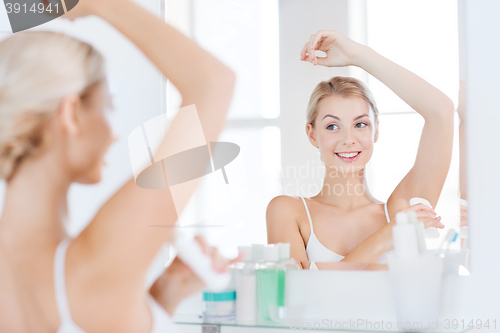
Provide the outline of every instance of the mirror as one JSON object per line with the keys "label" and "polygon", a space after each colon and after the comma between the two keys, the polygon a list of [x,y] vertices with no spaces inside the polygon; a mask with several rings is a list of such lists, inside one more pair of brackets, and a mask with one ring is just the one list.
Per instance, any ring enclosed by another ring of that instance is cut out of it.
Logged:
{"label": "mirror", "polygon": [[[321,81],[336,76],[353,77],[363,82],[373,94],[379,113],[379,139],[374,145],[373,153],[365,171],[367,185],[364,190],[372,195],[375,201],[384,203],[414,164],[424,122],[420,115],[378,79],[361,68],[352,66],[328,68],[298,61],[293,56],[293,50],[301,49],[310,36],[320,30],[336,30],[356,41],[371,48],[380,54],[418,75],[441,91],[458,106],[458,30],[456,1],[444,1],[439,3],[408,1],[357,2],[341,1],[320,1],[306,4],[302,1],[281,1],[280,6],[280,99],[283,120],[287,125],[282,130],[282,162],[285,171],[296,169],[308,170],[301,174],[290,172],[281,173],[282,184],[286,195],[316,196],[323,187],[323,172],[312,172],[324,168],[316,150],[304,136],[305,108],[314,87]],[[453,153],[447,178],[435,209],[445,226],[439,238],[426,240],[428,249],[437,249],[450,229],[458,231],[460,227],[459,192],[459,163],[458,118],[455,114]],[[313,223],[315,213],[318,220],[317,239],[344,257],[354,246],[342,241],[342,235],[336,241],[342,245],[338,246],[327,234],[334,218],[322,217],[320,210],[334,214],[335,210],[329,210],[316,202],[328,200],[324,198],[315,197],[316,201],[308,201]],[[337,195],[349,190],[348,186],[339,186]],[[450,248],[459,250],[461,243],[451,243]],[[339,234],[348,227],[342,225],[337,228]],[[305,231],[306,235],[309,229],[306,222]],[[368,220],[363,227],[369,228]],[[298,110],[292,113],[284,110]],[[333,177],[341,178],[338,174]]]}
{"label": "mirror", "polygon": [[[310,95],[319,82],[336,76],[351,77],[363,82],[373,94],[379,111],[379,136],[365,170],[366,187],[374,201],[379,203],[377,219],[384,220],[383,204],[414,164],[424,122],[421,116],[379,80],[362,69],[354,66],[329,68],[310,64],[299,60],[300,51],[311,35],[321,30],[335,30],[357,42],[368,46],[380,54],[418,75],[449,97],[457,109],[459,84],[457,3],[453,0],[441,1],[409,1],[385,0],[374,3],[368,1],[324,0],[311,2],[300,0],[247,2],[194,1],[183,7],[181,2],[167,1],[167,19],[196,40],[205,48],[231,66],[238,76],[237,86],[226,129],[220,140],[238,144],[241,149],[241,162],[246,174],[247,191],[243,200],[236,201],[225,213],[205,219],[202,224],[223,227],[202,229],[210,243],[217,244],[224,255],[235,256],[237,246],[267,242],[266,209],[269,202],[278,195],[313,197],[319,193],[323,184],[325,168],[317,149],[311,144],[306,133],[306,110]],[[426,240],[427,248],[437,249],[450,229],[460,231],[459,139],[459,118],[455,112],[453,149],[450,166],[435,209],[444,225],[439,238]],[[202,185],[192,202],[198,213],[210,208],[210,188]],[[174,88],[167,84],[167,115],[180,104]],[[330,247],[335,247],[333,241],[329,243],[328,229],[319,217],[316,236]],[[353,245],[345,244],[334,249],[341,255],[346,255]],[[314,201],[309,208],[315,225],[319,213]],[[371,234],[360,225],[361,234],[355,242],[359,242]],[[450,249],[459,250],[464,244],[463,240],[449,244]],[[345,269],[345,265],[339,263],[325,265],[330,269]],[[351,265],[349,269],[368,269],[362,265]],[[193,208],[187,215],[195,213]]]}
{"label": "mirror", "polygon": [[[238,75],[237,89],[226,129],[221,139],[239,144],[247,176],[248,192],[245,200],[226,213],[206,222],[210,224],[222,223],[225,228],[205,229],[207,238],[227,255],[234,256],[236,246],[267,242],[265,210],[272,199],[280,195],[312,197],[319,193],[324,177],[324,168],[317,150],[308,140],[305,129],[307,104],[314,87],[321,81],[336,76],[354,77],[367,85],[374,95],[380,114],[379,140],[375,143],[374,152],[367,166],[367,185],[373,197],[382,203],[386,201],[396,186],[411,168],[414,163],[424,121],[419,115],[376,78],[357,67],[327,68],[299,61],[300,50],[312,34],[320,30],[333,29],[360,43],[369,46],[382,55],[418,75],[441,91],[453,101],[455,109],[453,148],[449,170],[435,208],[446,228],[440,231],[441,238],[425,241],[429,249],[437,249],[450,229],[461,231],[460,197],[466,200],[465,173],[463,81],[459,81],[465,72],[464,57],[459,57],[457,1],[409,1],[385,0],[379,1],[319,0],[315,1],[295,0],[243,2],[227,2],[194,0],[189,12],[193,14],[185,31],[206,48],[230,65]],[[296,301],[312,305],[320,313],[357,317],[363,312],[376,320],[394,312],[386,286],[386,274],[373,274],[373,270],[386,270],[385,264],[340,263],[317,263],[318,269],[333,270],[332,274],[308,271],[292,272],[297,279],[290,283]],[[457,319],[456,305],[462,285],[448,285],[447,312]],[[456,251],[468,246],[468,239],[458,239],[448,247]],[[476,299],[466,300],[462,304],[480,304]],[[326,242],[325,233],[318,232],[318,239]],[[351,302],[355,293],[363,302]],[[468,270],[461,266],[460,274],[467,274]],[[378,296],[371,297],[374,285]],[[338,270],[352,271],[337,274]],[[454,279],[463,282],[471,280]],[[364,311],[358,304],[364,304]]]}

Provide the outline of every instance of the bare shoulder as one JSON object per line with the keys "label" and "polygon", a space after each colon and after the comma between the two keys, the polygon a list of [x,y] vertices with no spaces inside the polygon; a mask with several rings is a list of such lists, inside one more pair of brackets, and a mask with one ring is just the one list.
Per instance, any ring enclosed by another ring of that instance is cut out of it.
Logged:
{"label": "bare shoulder", "polygon": [[266,216],[267,225],[278,225],[289,224],[291,223],[296,224],[302,217],[303,203],[299,197],[295,197],[283,195],[281,195],[272,199],[269,203],[267,207]]}
{"label": "bare shoulder", "polygon": [[[304,241],[302,236],[301,229],[305,213],[300,197],[296,197],[281,195],[272,199],[268,205],[266,215],[267,235],[269,243],[277,243],[279,242],[290,243],[292,247],[292,253],[295,253],[295,256],[304,257],[307,262],[307,259],[305,253]],[[301,254],[297,254],[298,250]]]}
{"label": "bare shoulder", "polygon": [[289,196],[285,195],[281,195],[272,199],[269,203],[267,207],[267,214],[272,214],[276,213],[285,214],[295,213],[299,211],[300,207],[302,204],[301,199],[298,197]]}

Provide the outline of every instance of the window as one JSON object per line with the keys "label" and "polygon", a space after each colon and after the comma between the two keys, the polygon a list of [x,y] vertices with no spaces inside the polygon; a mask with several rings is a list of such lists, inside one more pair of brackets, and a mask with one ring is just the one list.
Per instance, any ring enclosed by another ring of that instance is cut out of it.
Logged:
{"label": "window", "polygon": [[[266,242],[265,211],[268,202],[279,193],[279,173],[281,164],[280,129],[277,121],[280,113],[279,98],[279,68],[278,1],[263,0],[253,1],[194,0],[191,2],[167,1],[167,20],[189,35],[203,47],[231,68],[237,74],[237,83],[226,127],[219,140],[237,143],[241,149],[240,155],[245,169],[248,192],[244,200],[234,204],[232,208],[221,215],[202,221],[208,227],[213,226],[206,235],[210,243],[219,245],[220,252],[227,255],[236,255],[234,251],[238,245]],[[203,215],[202,210],[210,210],[210,189],[202,183],[185,215],[194,216],[198,213]],[[167,83],[167,116],[180,106],[180,98],[174,87]],[[222,224],[223,228],[216,228]]]}

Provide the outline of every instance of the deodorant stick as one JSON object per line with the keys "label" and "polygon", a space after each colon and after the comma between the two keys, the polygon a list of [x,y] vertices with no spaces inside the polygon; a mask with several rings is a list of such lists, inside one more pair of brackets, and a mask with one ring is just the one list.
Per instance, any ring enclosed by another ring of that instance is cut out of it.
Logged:
{"label": "deodorant stick", "polygon": [[[429,227],[429,228],[424,229],[424,235],[426,239],[434,239],[439,238],[440,234],[439,230],[437,228],[433,227]],[[432,207],[429,201],[423,198],[415,197],[410,199],[410,206],[421,203],[431,208],[433,208]]]}
{"label": "deodorant stick", "polygon": [[176,239],[174,245],[178,252],[177,255],[206,285],[206,286],[210,291],[217,292],[224,290],[229,284],[231,279],[231,275],[229,272],[221,273],[214,270],[211,258],[203,252],[201,245],[193,238],[181,237]]}

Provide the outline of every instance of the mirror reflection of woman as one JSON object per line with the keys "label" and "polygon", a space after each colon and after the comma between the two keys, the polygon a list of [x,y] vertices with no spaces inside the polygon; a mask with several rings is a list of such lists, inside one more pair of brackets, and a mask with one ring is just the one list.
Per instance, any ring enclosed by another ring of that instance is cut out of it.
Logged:
{"label": "mirror reflection of woman", "polygon": [[[392,227],[395,223],[395,213],[401,211],[415,211],[419,220],[423,222],[425,227],[445,228],[433,209],[421,204],[410,206],[408,201],[414,197],[426,198],[435,208],[449,169],[452,153],[454,106],[450,98],[420,77],[382,56],[372,49],[356,42],[336,31],[320,31],[313,35],[303,48],[300,57],[301,61],[328,67],[356,66],[363,69],[383,83],[423,117],[425,121],[414,165],[393,191],[385,204],[374,198],[370,193],[364,171],[379,136],[379,111],[370,90],[357,79],[346,77],[336,77],[318,84],[311,95],[307,110],[306,132],[310,143],[318,149],[325,168],[325,176],[321,192],[310,198],[278,196],[269,203],[266,214],[268,238],[269,243],[286,242],[291,243],[291,256],[304,268],[322,268],[316,262],[347,262],[370,263],[383,262],[386,253],[392,249]],[[315,50],[325,51],[326,57],[316,57]],[[394,151],[394,160],[403,152]],[[392,168],[390,159],[386,165]]]}

